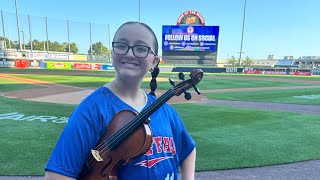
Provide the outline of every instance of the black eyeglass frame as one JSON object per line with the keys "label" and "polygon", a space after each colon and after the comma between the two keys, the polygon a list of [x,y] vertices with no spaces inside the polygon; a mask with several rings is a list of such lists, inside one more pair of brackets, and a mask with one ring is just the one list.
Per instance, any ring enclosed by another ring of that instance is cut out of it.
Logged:
{"label": "black eyeglass frame", "polygon": [[[130,49],[132,49],[133,55],[138,58],[144,58],[148,56],[150,52],[150,50],[152,54],[156,55],[154,51],[153,51],[151,47],[143,45],[135,45],[131,46],[125,43],[121,42],[112,42],[112,44],[113,52],[118,55],[126,55],[128,53]],[[136,47],[144,47],[148,49],[148,50],[146,54],[146,56],[136,56],[134,48]],[[124,45],[128,47],[126,52],[122,54],[123,53],[119,53],[115,52],[114,47],[115,44],[120,44]]]}

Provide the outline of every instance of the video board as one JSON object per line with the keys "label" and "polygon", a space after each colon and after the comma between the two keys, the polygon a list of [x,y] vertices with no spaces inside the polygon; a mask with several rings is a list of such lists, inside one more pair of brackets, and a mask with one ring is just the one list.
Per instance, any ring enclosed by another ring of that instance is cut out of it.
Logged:
{"label": "video board", "polygon": [[178,26],[162,25],[162,50],[165,51],[213,51],[213,52],[217,51],[218,40],[219,32],[219,26]]}

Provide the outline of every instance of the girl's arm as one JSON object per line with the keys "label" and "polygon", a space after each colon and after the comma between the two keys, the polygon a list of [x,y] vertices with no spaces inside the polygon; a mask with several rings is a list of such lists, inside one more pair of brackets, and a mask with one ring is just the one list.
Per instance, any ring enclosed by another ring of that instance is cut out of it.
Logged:
{"label": "girl's arm", "polygon": [[194,180],[195,176],[195,168],[196,152],[196,148],[194,148],[194,149],[182,163],[181,166],[181,180]]}

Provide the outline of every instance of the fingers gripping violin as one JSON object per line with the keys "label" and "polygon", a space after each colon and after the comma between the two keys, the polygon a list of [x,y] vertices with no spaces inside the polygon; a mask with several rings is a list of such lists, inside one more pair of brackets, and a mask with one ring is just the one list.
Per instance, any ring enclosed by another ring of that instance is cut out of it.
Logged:
{"label": "fingers gripping violin", "polygon": [[[193,87],[199,95],[201,93],[196,86],[203,78],[203,70],[197,69],[190,72],[190,79],[186,80],[181,77],[182,81],[176,85],[171,79],[170,82],[174,87],[168,90],[153,103],[139,114],[130,110],[123,110],[117,113],[112,119],[110,123],[106,128],[106,133],[99,140],[95,148],[91,152],[87,158],[86,163],[80,175],[79,179],[84,180],[113,180],[117,179],[117,170],[130,161],[133,161],[134,158],[144,154],[148,151],[152,143],[152,132],[149,124],[150,120],[149,118],[152,114],[172,97],[181,95],[183,93],[187,93],[186,91],[192,87]],[[187,100],[189,99],[189,92]]]}

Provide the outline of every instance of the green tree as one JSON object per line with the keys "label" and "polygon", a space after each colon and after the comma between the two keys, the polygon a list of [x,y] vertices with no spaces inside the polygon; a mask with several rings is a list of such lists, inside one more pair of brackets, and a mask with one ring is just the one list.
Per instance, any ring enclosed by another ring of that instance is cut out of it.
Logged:
{"label": "green tree", "polygon": [[16,45],[14,45],[13,41],[9,40],[8,38],[3,38],[5,37],[0,36],[0,41],[3,41],[5,39],[6,41],[6,48],[9,49],[10,49],[10,47],[14,49],[15,47],[16,49]]}
{"label": "green tree", "polygon": [[[78,48],[76,44],[77,43],[71,42],[70,45],[70,53],[77,54],[78,52]],[[65,43],[64,41],[63,46],[65,50],[65,52],[69,52],[69,45],[66,41]]]}
{"label": "green tree", "polygon": [[33,39],[33,50],[45,51],[43,50],[45,50],[46,42],[45,41],[41,41],[41,43],[39,40],[35,39],[34,41]]}
{"label": "green tree", "polygon": [[55,41],[52,43],[50,43],[49,47],[50,45],[50,51],[60,52],[64,52],[65,50],[64,45],[59,43]]}
{"label": "green tree", "polygon": [[[92,47],[93,55],[109,55],[110,53],[109,49],[106,47],[99,41],[99,42],[92,44]],[[89,46],[88,54],[91,54],[91,51]]]}
{"label": "green tree", "polygon": [[232,64],[232,66],[236,66],[238,64],[238,60],[233,56],[232,57],[227,59],[227,63],[230,64]]}
{"label": "green tree", "polygon": [[244,66],[251,67],[251,66],[253,62],[253,60],[247,56],[245,59],[244,61],[243,59],[242,65]]}

